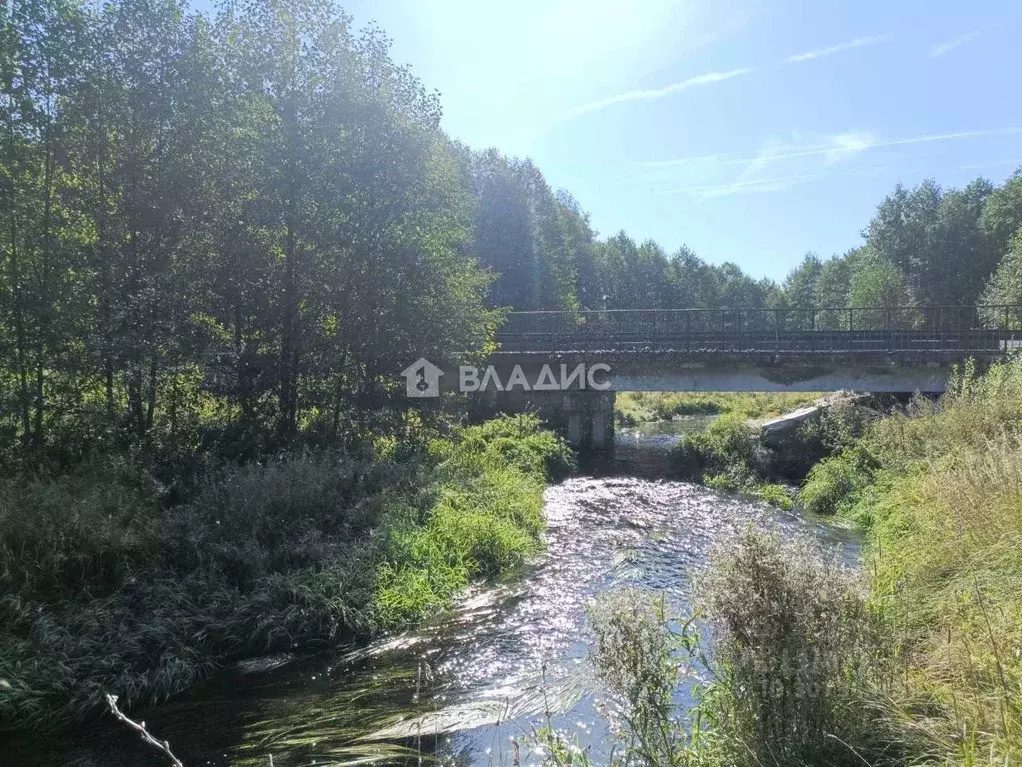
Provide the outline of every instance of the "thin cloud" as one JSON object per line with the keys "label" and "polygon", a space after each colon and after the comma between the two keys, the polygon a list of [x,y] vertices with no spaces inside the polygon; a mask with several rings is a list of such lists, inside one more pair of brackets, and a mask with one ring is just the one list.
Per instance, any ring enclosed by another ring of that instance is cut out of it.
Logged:
{"label": "thin cloud", "polygon": [[647,101],[660,99],[692,88],[705,86],[725,81],[754,72],[755,68],[741,68],[725,71],[713,72],[697,76],[657,89],[634,90],[618,94],[577,107],[565,113],[558,118],[558,122],[569,120],[619,104],[637,101]]}
{"label": "thin cloud", "polygon": [[930,57],[933,58],[943,55],[951,51],[976,39],[980,35],[979,30],[974,30],[952,40],[935,45],[930,52]]}
{"label": "thin cloud", "polygon": [[[884,141],[863,137],[858,134],[838,134],[849,137],[846,143],[833,140],[824,144],[814,145],[790,151],[779,151],[767,155],[765,159],[776,160],[826,155],[832,157],[841,152],[854,153],[873,149],[933,142],[1021,134],[1022,127],[1011,127],[1007,128],[925,135]],[[641,163],[646,168],[660,168],[678,166],[696,162],[713,161],[728,165],[744,164],[764,159],[764,155],[736,152],[678,158],[670,160],[652,161]]]}
{"label": "thin cloud", "polygon": [[701,200],[740,194],[749,194],[779,191],[798,185],[826,178],[874,175],[883,169],[877,168],[865,170],[821,172],[769,179],[747,180],[739,180],[727,183],[687,187],[658,191],[656,195],[694,194]]}
{"label": "thin cloud", "polygon": [[889,41],[892,38],[890,34],[857,38],[850,41],[827,47],[793,55],[785,59],[785,62],[792,63],[806,61],[824,57],[848,50],[866,46],[874,45]]}
{"label": "thin cloud", "polygon": [[[657,89],[641,89],[624,92],[578,106],[560,115],[552,121],[554,125],[624,103],[656,100],[694,88],[716,84],[758,71],[757,67],[744,67],[730,70],[708,73],[696,76]],[[790,63],[811,60],[843,51],[864,46],[878,44],[889,40],[892,36],[886,35],[857,38],[850,41],[829,47],[789,56],[785,61]]]}

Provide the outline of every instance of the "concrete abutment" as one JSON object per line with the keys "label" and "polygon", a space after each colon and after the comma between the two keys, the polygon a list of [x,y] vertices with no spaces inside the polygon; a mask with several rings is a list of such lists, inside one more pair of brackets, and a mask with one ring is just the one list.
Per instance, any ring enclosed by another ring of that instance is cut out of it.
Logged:
{"label": "concrete abutment", "polygon": [[533,411],[565,439],[574,448],[584,452],[607,454],[613,452],[615,392],[583,389],[566,391],[493,391],[473,396],[471,412],[474,418],[486,418],[501,413],[515,414]]}

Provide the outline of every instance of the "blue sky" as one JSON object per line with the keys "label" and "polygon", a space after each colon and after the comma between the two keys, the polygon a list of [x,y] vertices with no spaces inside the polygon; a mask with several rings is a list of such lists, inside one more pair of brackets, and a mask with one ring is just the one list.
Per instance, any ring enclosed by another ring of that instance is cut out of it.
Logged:
{"label": "blue sky", "polygon": [[1022,101],[1017,97],[1022,4],[1017,1],[811,0],[717,0],[612,2],[608,0],[389,0],[373,2],[358,0],[344,4],[358,26],[375,19],[393,39],[393,58],[408,64],[429,88],[441,91],[445,131],[474,147],[496,146],[507,154],[532,157],[553,187],[568,189],[590,213],[601,236],[623,229],[636,239],[654,238],[671,252],[684,243],[709,262],[733,261],[755,276],[782,277],[809,249],[825,256],[856,246],[875,207],[898,181],[911,186],[932,175],[943,186],[960,186],[980,174],[999,184],[1022,160]]}

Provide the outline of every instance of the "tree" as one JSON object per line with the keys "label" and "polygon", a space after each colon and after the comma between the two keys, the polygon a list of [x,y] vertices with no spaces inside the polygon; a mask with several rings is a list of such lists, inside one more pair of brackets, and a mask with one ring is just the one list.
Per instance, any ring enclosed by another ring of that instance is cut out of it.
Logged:
{"label": "tree", "polygon": [[977,179],[961,190],[944,191],[932,180],[927,180],[910,191],[899,185],[879,206],[865,233],[870,250],[879,257],[899,267],[905,275],[910,292],[919,303],[934,305],[973,304],[984,282],[997,263],[999,252],[981,232],[979,221],[993,186],[983,179]]}
{"label": "tree", "polygon": [[844,316],[838,309],[849,305],[849,298],[852,268],[855,259],[854,250],[842,256],[833,256],[822,264],[816,284],[816,296],[817,306],[820,310],[817,319],[818,329],[829,330],[840,329]]}
{"label": "tree", "polygon": [[800,264],[787,275],[782,287],[784,302],[788,309],[803,310],[817,307],[819,303],[817,295],[817,288],[823,266],[819,258],[814,253],[807,253]]}
{"label": "tree", "polygon": [[981,229],[989,240],[989,246],[993,252],[1000,255],[1007,252],[1011,239],[1022,227],[1022,168],[1018,168],[1002,186],[992,191],[985,202],[979,223]]}
{"label": "tree", "polygon": [[76,284],[80,276],[73,243],[89,236],[73,212],[64,204],[63,192],[77,183],[66,166],[66,144],[59,118],[59,106],[80,79],[84,37],[84,19],[81,7],[71,0],[40,3],[12,0],[0,7],[0,130],[3,149],[0,158],[0,253],[4,273],[0,281],[0,353],[12,364],[0,374],[15,393],[11,402],[0,401],[2,412],[17,412],[17,422],[8,426],[23,445],[39,447],[44,443],[49,399],[57,390],[50,379],[55,357],[78,352],[74,340],[80,305]]}
{"label": "tree", "polygon": [[1012,238],[1009,245],[1009,250],[988,282],[979,301],[983,306],[980,310],[981,318],[988,327],[1001,327],[1006,321],[1009,328],[1015,330],[1022,329],[1022,231],[1018,231]]}
{"label": "tree", "polygon": [[852,329],[870,329],[884,326],[888,314],[887,310],[892,307],[905,307],[911,304],[911,296],[903,270],[900,266],[868,250],[856,258],[851,273],[849,292],[849,305],[857,309],[878,309],[874,311],[856,311],[852,317]]}

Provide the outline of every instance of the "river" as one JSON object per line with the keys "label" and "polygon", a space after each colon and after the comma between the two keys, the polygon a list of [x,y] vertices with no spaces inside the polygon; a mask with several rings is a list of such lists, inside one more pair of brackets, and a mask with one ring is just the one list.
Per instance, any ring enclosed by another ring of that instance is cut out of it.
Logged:
{"label": "river", "polygon": [[[754,523],[808,531],[825,544],[839,546],[848,564],[858,562],[859,544],[856,534],[686,483],[663,480],[668,447],[683,433],[702,426],[706,418],[691,419],[618,431],[615,463],[550,487],[546,494],[545,554],[514,582],[469,592],[449,611],[411,633],[383,639],[363,649],[261,659],[235,665],[169,703],[140,714],[154,734],[166,739],[186,765],[268,765],[279,767],[358,763],[411,764],[427,761],[461,765],[511,765],[511,738],[522,740],[552,711],[554,725],[591,748],[596,763],[608,738],[600,709],[601,691],[585,659],[587,653],[586,602],[602,591],[629,584],[665,594],[676,614],[685,615],[693,575],[699,572],[713,543]],[[105,724],[11,752],[9,764],[128,765],[167,764],[123,728]]]}

